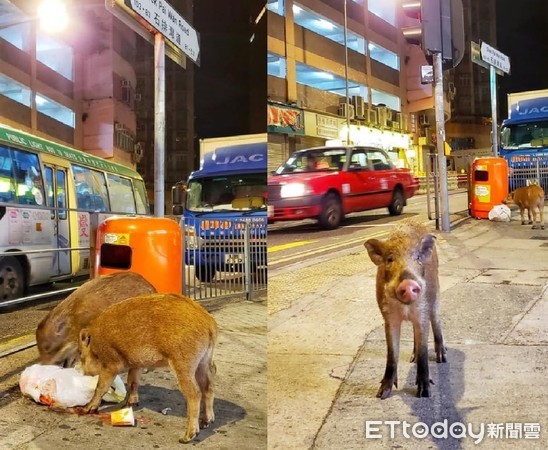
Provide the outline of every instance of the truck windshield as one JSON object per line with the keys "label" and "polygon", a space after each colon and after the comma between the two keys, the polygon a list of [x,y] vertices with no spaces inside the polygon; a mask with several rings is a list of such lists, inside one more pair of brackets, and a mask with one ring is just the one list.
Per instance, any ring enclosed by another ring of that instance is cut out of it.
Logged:
{"label": "truck windshield", "polygon": [[503,147],[508,148],[538,148],[548,146],[548,121],[541,121],[537,122],[505,126],[501,133],[501,139]]}
{"label": "truck windshield", "polygon": [[190,180],[187,191],[187,197],[186,208],[190,211],[195,212],[242,211],[240,212],[266,210],[266,200],[267,184],[266,173],[260,174],[249,174],[209,177]]}

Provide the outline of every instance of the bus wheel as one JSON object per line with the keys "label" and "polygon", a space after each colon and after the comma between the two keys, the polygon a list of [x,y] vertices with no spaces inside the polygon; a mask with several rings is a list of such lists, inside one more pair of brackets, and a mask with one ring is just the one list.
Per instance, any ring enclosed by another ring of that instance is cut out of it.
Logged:
{"label": "bus wheel", "polygon": [[21,265],[15,257],[0,257],[0,302],[19,298],[23,296],[25,289],[25,280],[23,270]]}
{"label": "bus wheel", "polygon": [[195,272],[196,278],[202,282],[210,282],[215,277],[216,271],[214,267],[208,267],[204,265],[200,265],[195,267]]}

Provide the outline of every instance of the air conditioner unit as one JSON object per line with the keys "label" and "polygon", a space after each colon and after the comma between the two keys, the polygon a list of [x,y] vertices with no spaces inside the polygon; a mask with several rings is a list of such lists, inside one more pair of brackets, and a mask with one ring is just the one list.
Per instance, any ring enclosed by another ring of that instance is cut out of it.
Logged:
{"label": "air conditioner unit", "polygon": [[352,104],[344,103],[339,104],[339,108],[338,112],[339,116],[346,118],[348,117],[353,120],[355,116],[354,107]]}
{"label": "air conditioner unit", "polygon": [[140,102],[142,99],[142,94],[140,93],[135,93],[134,98],[136,102]]}
{"label": "air conditioner unit", "polygon": [[140,162],[144,155],[144,146],[141,142],[137,142],[134,146],[134,148],[132,154],[132,160],[135,164],[136,163]]}
{"label": "air conditioner unit", "polygon": [[400,113],[396,113],[393,118],[395,119],[392,124],[393,128],[397,130],[401,130],[403,128],[402,125],[402,114]]}
{"label": "air conditioner unit", "polygon": [[366,116],[366,122],[371,125],[378,125],[378,123],[377,110],[373,107],[371,107],[367,109]]}
{"label": "air conditioner unit", "polygon": [[355,115],[357,118],[364,119],[365,117],[365,105],[364,98],[361,96],[352,96],[352,103],[354,107]]}
{"label": "air conditioner unit", "polygon": [[123,79],[121,81],[121,86],[124,87],[129,87],[127,88],[131,87],[131,82],[129,80]]}
{"label": "air conditioner unit", "polygon": [[387,125],[388,120],[389,110],[387,107],[383,106],[379,106],[378,109],[378,121],[380,126],[382,127],[386,127]]}

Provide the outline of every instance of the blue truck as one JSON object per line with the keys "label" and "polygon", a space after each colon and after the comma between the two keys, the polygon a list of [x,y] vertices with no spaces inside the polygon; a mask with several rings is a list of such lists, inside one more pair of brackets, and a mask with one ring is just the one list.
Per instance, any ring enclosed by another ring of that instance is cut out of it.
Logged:
{"label": "blue truck", "polygon": [[[185,264],[194,266],[196,276],[200,281],[209,282],[214,278],[217,272],[244,272],[244,255],[248,252],[251,272],[266,271],[267,199],[267,141],[258,143],[235,144],[216,148],[204,154],[200,169],[190,175],[186,184],[186,195],[181,199],[184,229]],[[174,200],[174,209],[181,206]]]}
{"label": "blue truck", "polygon": [[506,158],[509,169],[509,191],[533,183],[539,183],[548,193],[548,89],[543,90],[530,91],[508,94],[508,102],[509,114],[507,119],[503,121],[501,131],[500,156]]}

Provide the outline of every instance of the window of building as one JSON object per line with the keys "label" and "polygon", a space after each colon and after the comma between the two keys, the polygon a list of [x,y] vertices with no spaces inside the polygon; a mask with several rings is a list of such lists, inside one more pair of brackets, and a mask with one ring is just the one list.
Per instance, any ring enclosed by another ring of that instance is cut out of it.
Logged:
{"label": "window of building", "polygon": [[31,90],[27,87],[8,77],[0,73],[0,94],[26,106],[30,108],[31,102]]}
{"label": "window of building", "polygon": [[396,111],[401,111],[401,106],[399,97],[385,92],[374,89],[372,89],[371,92],[372,99],[372,103],[375,105],[383,104],[389,108]]}
{"label": "window of building", "polygon": [[394,26],[396,25],[396,6],[399,2],[388,1],[384,0],[368,0],[368,8],[371,13],[379,17],[390,24]]}
{"label": "window of building", "polygon": [[286,61],[284,57],[271,53],[267,53],[267,71],[268,75],[274,76],[280,78],[286,78],[287,73],[286,68]]}
{"label": "window of building", "polygon": [[24,23],[18,24],[1,29],[0,30],[0,38],[3,39],[19,49],[25,52],[30,52],[32,46],[31,37],[31,22]]}
{"label": "window of building", "polygon": [[74,111],[40,94],[36,94],[35,97],[36,107],[37,111],[50,117],[70,127],[75,128],[75,115]]}
{"label": "window of building", "polygon": [[279,15],[283,16],[284,14],[284,1],[282,0],[268,0],[267,5],[267,9]]}
{"label": "window of building", "polygon": [[[344,46],[344,27],[315,12],[314,12],[296,3],[293,6],[294,22],[302,27],[314,32]],[[362,54],[366,55],[365,39],[352,31],[347,30],[347,44],[348,48]]]}
{"label": "window of building", "polygon": [[396,53],[392,52],[377,44],[370,41],[368,45],[370,56],[371,58],[396,70],[400,71],[400,62],[399,57]]}
{"label": "window of building", "polygon": [[39,32],[37,32],[36,43],[36,59],[64,77],[72,81],[74,78],[74,57],[72,47],[57,39]]}
{"label": "window of building", "polygon": [[[296,62],[296,77],[297,83],[303,84],[317,89],[334,93],[342,96],[346,96],[346,83],[344,78],[299,62]],[[367,87],[349,79],[349,95],[351,96],[355,95],[367,98]]]}

